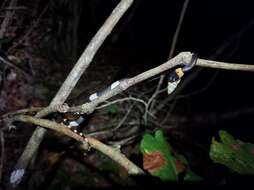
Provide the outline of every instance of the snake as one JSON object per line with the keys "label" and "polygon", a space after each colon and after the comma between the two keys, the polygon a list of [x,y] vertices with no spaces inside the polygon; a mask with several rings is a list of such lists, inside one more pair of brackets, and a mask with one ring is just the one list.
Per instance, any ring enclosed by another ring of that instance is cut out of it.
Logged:
{"label": "snake", "polygon": [[[63,120],[63,124],[72,131],[77,134],[83,137],[84,137],[84,134],[78,130],[79,127],[81,123],[82,123],[86,120],[84,116],[80,115],[75,115],[79,117],[76,117],[74,121],[72,117],[72,116],[64,118]],[[91,102],[102,96],[117,87],[122,83],[127,82],[125,81],[129,79],[127,78],[125,78],[114,82],[106,88],[102,90],[92,94],[89,97],[89,101]]]}
{"label": "snake", "polygon": [[[185,73],[190,71],[196,65],[197,61],[198,58],[196,53],[193,53],[192,56],[191,61],[188,63],[182,63],[183,67],[179,67],[177,68],[168,75],[168,94],[170,94],[175,90],[181,79]],[[120,85],[121,83],[126,82],[127,79],[128,81],[128,78],[125,78],[114,82],[106,88],[102,90],[92,94],[89,97],[89,101],[91,102],[102,96]],[[78,131],[79,124],[80,125],[86,119],[81,115],[78,116],[76,120],[72,120],[70,121],[66,118],[64,119],[64,123],[66,127],[67,127],[75,133],[79,134],[80,136],[84,137],[84,135],[83,133]]]}

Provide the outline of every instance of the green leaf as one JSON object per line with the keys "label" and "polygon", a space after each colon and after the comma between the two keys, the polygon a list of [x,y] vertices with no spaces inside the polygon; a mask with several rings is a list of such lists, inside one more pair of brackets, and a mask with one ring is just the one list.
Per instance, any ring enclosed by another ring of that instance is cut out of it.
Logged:
{"label": "green leaf", "polygon": [[254,174],[254,156],[253,152],[254,148],[254,144],[249,143],[245,143],[239,140],[234,139],[234,137],[225,131],[220,131],[219,133],[220,141],[217,141],[213,139],[212,142],[210,149],[210,154],[209,152],[210,157],[213,161],[213,162],[221,164],[226,166],[236,172],[240,174]]}
{"label": "green leaf", "polygon": [[177,181],[178,179],[176,167],[175,163],[175,159],[172,154],[171,151],[172,151],[171,147],[166,140],[161,130],[157,130],[159,131],[156,131],[155,136],[153,136],[149,134],[145,134],[142,139],[140,146],[140,149],[143,155],[143,165],[146,170],[152,175],[158,177],[164,181]]}
{"label": "green leaf", "polygon": [[220,132],[219,130],[219,135],[221,142],[227,145],[233,144],[237,143],[233,136],[228,133],[225,131],[221,130]]}
{"label": "green leaf", "polygon": [[199,176],[190,170],[186,170],[188,171],[186,172],[184,177],[184,181],[192,182],[196,182],[204,180]]}

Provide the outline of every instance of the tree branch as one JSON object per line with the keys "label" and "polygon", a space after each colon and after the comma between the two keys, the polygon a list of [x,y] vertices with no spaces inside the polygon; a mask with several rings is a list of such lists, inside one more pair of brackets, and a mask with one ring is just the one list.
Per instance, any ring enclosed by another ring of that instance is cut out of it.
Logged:
{"label": "tree branch", "polygon": [[[146,106],[147,104],[146,102],[136,98],[131,97],[120,99],[104,105],[97,107],[100,103],[104,102],[110,98],[139,83],[150,78],[162,73],[176,66],[184,63],[188,63],[191,59],[192,54],[189,52],[182,52],[170,60],[159,66],[144,72],[134,77],[128,79],[124,79],[118,86],[108,91],[100,96],[96,99],[91,102],[88,102],[81,105],[70,107],[65,107],[64,111],[60,110],[58,104],[57,106],[47,107],[43,109],[40,113],[43,111],[46,113],[50,113],[58,111],[61,112],[74,112],[80,114],[86,113],[88,114],[93,112],[97,108],[99,109],[111,104],[127,100],[132,100],[140,102]],[[245,71],[254,72],[254,65],[239,64],[222,62],[202,59],[198,59],[196,65],[197,66],[202,67],[231,70]],[[33,111],[37,109],[39,110],[42,108],[33,108],[30,110],[21,110],[14,112],[14,114],[23,113],[26,111]],[[12,114],[6,114],[3,116],[11,116]]]}
{"label": "tree branch", "polygon": [[[51,109],[50,108],[56,105],[63,104],[68,97],[74,87],[83,73],[89,66],[95,54],[106,38],[123,15],[126,12],[133,2],[133,0],[122,0],[113,11],[103,25],[96,34],[88,45],[84,52],[81,56],[64,82],[54,98],[51,102],[49,108],[46,108],[46,110],[43,110],[36,115],[37,118],[42,117],[50,113]],[[26,169],[30,161],[37,151],[39,146],[45,135],[46,130],[42,128],[36,128],[27,145],[24,151],[18,161],[12,174],[18,169]],[[23,174],[17,183],[9,185],[16,187],[22,179]]]}
{"label": "tree branch", "polygon": [[[126,79],[121,82],[117,87],[107,92],[93,101],[78,106],[70,107],[68,111],[68,112],[85,113],[92,113],[96,107],[97,106],[101,103],[118,94],[122,92],[130,87],[135,85],[149,78],[153,77],[170,69],[178,65],[180,66],[181,64],[190,62],[192,54],[189,52],[182,52],[170,60],[159,66],[144,72],[132,78]],[[236,64],[232,63],[228,63],[215,61],[202,59],[198,59],[196,65],[197,66],[211,68],[217,68],[229,70],[247,71],[254,72],[254,65]]]}
{"label": "tree branch", "polygon": [[82,142],[82,144],[81,148],[85,150],[86,152],[89,148],[89,146],[105,154],[113,160],[115,161],[122,166],[127,170],[129,174],[135,175],[140,174],[144,174],[143,170],[138,167],[128,159],[127,159],[125,155],[101,142],[91,137],[83,137],[75,133],[66,127],[65,125],[57,123],[56,122],[45,119],[41,119],[29,116],[23,115],[19,115],[12,118],[12,121],[20,121],[37,125],[56,131],[74,139],[78,141]]}
{"label": "tree branch", "polygon": [[[140,102],[146,106],[147,104],[146,102],[140,99],[135,98],[131,97],[120,99],[98,107],[97,106],[101,103],[133,86],[141,82],[153,77],[166,71],[176,66],[184,63],[188,63],[191,59],[192,54],[189,52],[182,52],[170,60],[159,66],[144,72],[134,77],[128,79],[124,79],[118,86],[108,91],[101,96],[91,102],[88,102],[81,105],[71,107],[67,107],[61,111],[58,106],[47,107],[43,109],[40,113],[43,111],[46,113],[50,113],[58,111],[61,112],[74,112],[80,114],[86,113],[88,114],[93,112],[97,108],[99,109],[111,104],[127,100],[132,100]],[[203,67],[220,69],[231,70],[245,71],[254,72],[254,65],[240,64],[222,62],[202,59],[198,59],[196,65],[196,66]],[[27,111],[34,111],[42,109],[40,108],[31,108],[31,110],[27,109],[17,111],[12,113],[7,114],[3,115],[6,117],[15,114],[23,113]]]}
{"label": "tree branch", "polygon": [[254,70],[254,65],[242,64],[238,64],[222,62],[209,60],[202,59],[198,59],[197,63],[196,65],[201,67],[214,68],[218,69],[233,70],[244,71],[248,71],[253,72]]}

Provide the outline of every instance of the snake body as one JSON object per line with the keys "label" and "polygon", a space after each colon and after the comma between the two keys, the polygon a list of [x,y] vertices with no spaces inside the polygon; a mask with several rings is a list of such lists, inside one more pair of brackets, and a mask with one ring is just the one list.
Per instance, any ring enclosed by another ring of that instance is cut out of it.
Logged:
{"label": "snake body", "polygon": [[[84,137],[84,135],[83,133],[78,131],[78,128],[81,123],[85,121],[85,120],[84,116],[80,115],[76,120],[69,120],[65,118],[64,121],[65,126],[67,127],[75,133],[79,134],[80,136]],[[114,82],[109,86],[106,88],[98,92],[91,94],[89,97],[90,102],[91,102],[107,93],[112,90],[118,86],[127,79],[126,78]]]}

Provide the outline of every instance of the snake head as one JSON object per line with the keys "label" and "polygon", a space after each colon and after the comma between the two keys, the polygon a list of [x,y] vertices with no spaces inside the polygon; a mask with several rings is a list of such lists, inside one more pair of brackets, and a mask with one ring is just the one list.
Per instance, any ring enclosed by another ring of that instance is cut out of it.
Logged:
{"label": "snake head", "polygon": [[196,65],[198,57],[196,53],[192,53],[192,57],[190,62],[188,64],[184,64],[184,67],[182,68],[183,72],[186,72],[190,70]]}

